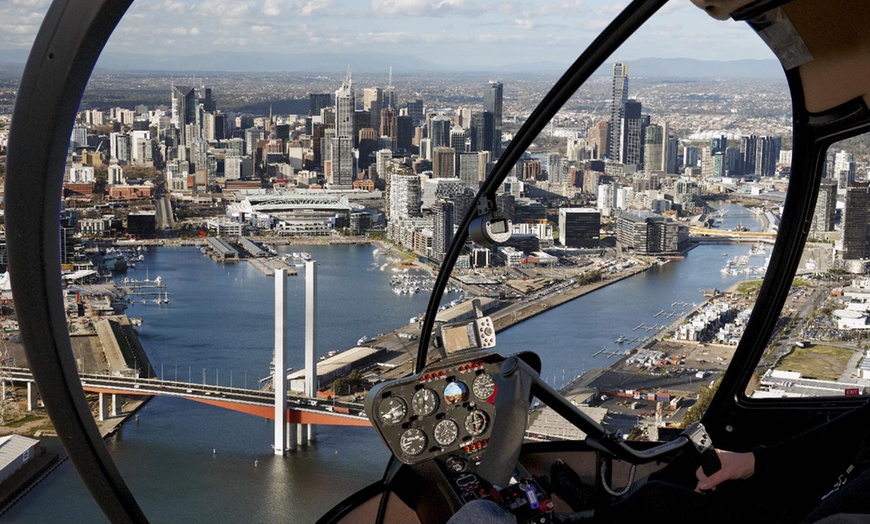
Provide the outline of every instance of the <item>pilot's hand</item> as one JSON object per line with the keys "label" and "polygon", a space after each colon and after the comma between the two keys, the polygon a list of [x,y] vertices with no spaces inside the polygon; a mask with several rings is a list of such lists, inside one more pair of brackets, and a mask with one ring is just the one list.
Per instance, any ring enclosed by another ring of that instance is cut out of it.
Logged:
{"label": "pilot's hand", "polygon": [[698,481],[695,491],[701,493],[706,491],[715,490],[718,485],[729,480],[747,479],[754,474],[755,466],[755,455],[751,452],[739,453],[716,449],[715,451],[722,467],[708,477],[700,466],[695,473]]}

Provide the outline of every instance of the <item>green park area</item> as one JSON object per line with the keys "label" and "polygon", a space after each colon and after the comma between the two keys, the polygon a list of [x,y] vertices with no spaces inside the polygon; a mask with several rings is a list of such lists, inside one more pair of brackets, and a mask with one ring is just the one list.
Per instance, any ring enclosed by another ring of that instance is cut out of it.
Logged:
{"label": "green park area", "polygon": [[801,377],[836,381],[845,370],[848,363],[853,354],[852,350],[838,347],[819,345],[813,345],[806,348],[793,347],[788,355],[783,358],[777,369],[783,371],[801,372]]}

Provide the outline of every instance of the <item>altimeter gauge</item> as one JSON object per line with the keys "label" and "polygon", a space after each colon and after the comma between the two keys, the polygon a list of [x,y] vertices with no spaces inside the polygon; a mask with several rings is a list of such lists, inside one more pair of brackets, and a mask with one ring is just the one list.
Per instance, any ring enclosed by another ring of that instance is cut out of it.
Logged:
{"label": "altimeter gauge", "polygon": [[486,413],[481,410],[475,409],[466,416],[465,423],[465,430],[472,436],[478,436],[484,433],[488,424],[488,418]]}
{"label": "altimeter gauge", "polygon": [[444,419],[437,423],[433,431],[435,441],[440,446],[445,447],[455,442],[458,436],[459,428],[457,423],[451,419]]}
{"label": "altimeter gauge", "polygon": [[405,403],[402,399],[395,397],[388,397],[381,402],[378,409],[378,415],[381,421],[387,425],[395,425],[402,421],[407,413],[407,407]]}
{"label": "altimeter gauge", "polygon": [[472,392],[479,400],[486,401],[495,393],[495,384],[492,376],[488,373],[483,373],[476,376],[472,383]]}
{"label": "altimeter gauge", "polygon": [[399,445],[403,453],[410,456],[416,456],[420,454],[425,450],[427,443],[427,438],[425,433],[421,430],[417,428],[409,428],[401,435]]}
{"label": "altimeter gauge", "polygon": [[438,396],[434,390],[427,388],[423,388],[414,393],[411,402],[414,412],[419,416],[426,416],[430,415],[436,411],[439,405],[439,400]]}

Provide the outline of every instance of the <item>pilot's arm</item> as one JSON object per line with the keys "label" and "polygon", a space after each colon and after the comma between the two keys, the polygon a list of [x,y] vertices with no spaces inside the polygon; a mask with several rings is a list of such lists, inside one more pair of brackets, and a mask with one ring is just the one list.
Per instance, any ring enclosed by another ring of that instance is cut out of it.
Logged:
{"label": "pilot's arm", "polygon": [[[724,481],[744,479],[754,476],[762,477],[779,482],[806,482],[808,474],[828,485],[851,464],[870,459],[870,403],[866,403],[861,407],[850,411],[808,431],[774,445],[757,447],[752,452],[739,453],[716,449],[722,468],[708,477],[699,467],[696,473],[698,480],[696,491],[705,491],[714,489]],[[858,457],[861,452],[867,457]]]}

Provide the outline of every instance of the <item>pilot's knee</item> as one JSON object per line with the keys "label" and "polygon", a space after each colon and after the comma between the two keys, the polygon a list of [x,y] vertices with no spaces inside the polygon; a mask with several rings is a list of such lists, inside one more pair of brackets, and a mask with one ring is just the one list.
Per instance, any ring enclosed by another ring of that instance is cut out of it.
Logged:
{"label": "pilot's knee", "polygon": [[516,524],[516,517],[498,504],[489,500],[475,500],[466,504],[447,521],[447,524]]}

